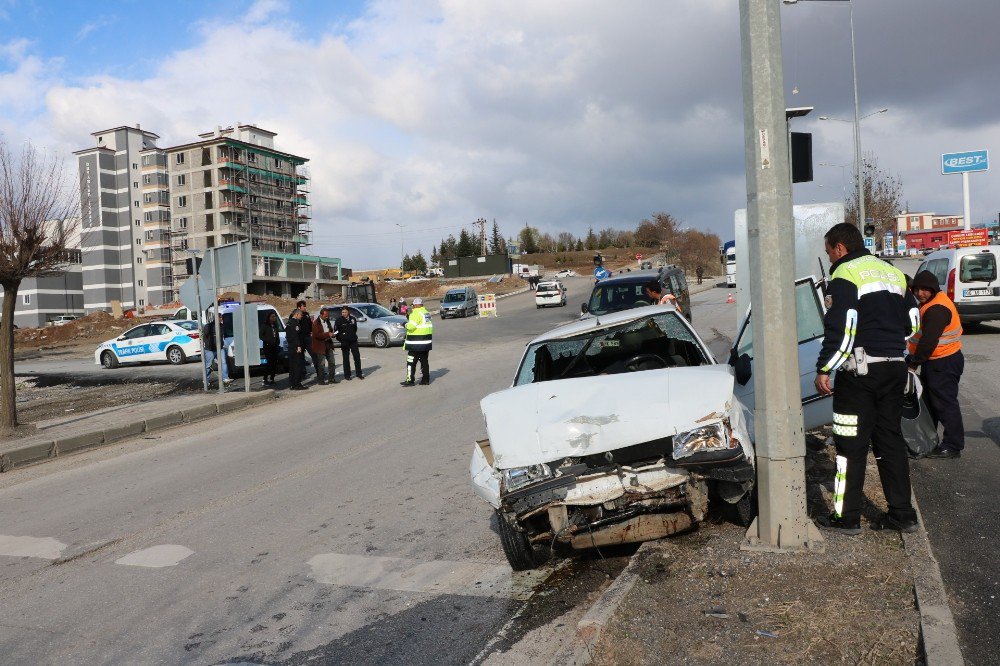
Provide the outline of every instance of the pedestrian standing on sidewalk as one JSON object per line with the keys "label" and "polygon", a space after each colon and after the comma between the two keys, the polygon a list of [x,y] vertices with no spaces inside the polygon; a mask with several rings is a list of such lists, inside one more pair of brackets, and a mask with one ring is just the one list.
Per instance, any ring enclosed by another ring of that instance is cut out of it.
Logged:
{"label": "pedestrian standing on sidewalk", "polygon": [[696,268],[697,284],[701,285],[703,281],[704,270],[703,266],[699,264]]}
{"label": "pedestrian standing on sidewalk", "polygon": [[261,326],[259,335],[262,342],[265,361],[265,371],[263,385],[274,385],[277,371],[280,360],[280,333],[277,313],[269,310],[265,322]]}
{"label": "pedestrian standing on sidewalk", "polygon": [[350,312],[349,308],[345,306],[341,310],[341,314],[334,323],[335,331],[335,336],[341,346],[343,371],[345,380],[351,381],[352,376],[351,357],[354,361],[354,371],[359,381],[364,379],[361,364],[360,354],[358,346],[357,320]]}
{"label": "pedestrian standing on sidewalk", "polygon": [[288,347],[289,377],[291,390],[304,390],[308,388],[302,384],[304,377],[304,359],[305,349],[304,345],[309,342],[303,342],[301,334],[300,323],[304,316],[302,311],[297,308],[291,314],[286,327],[286,340]]}
{"label": "pedestrian standing on sidewalk", "polygon": [[940,444],[924,457],[939,459],[956,459],[960,457],[965,444],[963,419],[958,399],[959,383],[964,370],[964,357],[961,350],[963,329],[955,305],[941,289],[937,277],[925,269],[914,277],[911,289],[920,305],[920,330],[909,340],[907,362],[912,370],[919,370],[925,401],[936,426],[943,424],[943,436]]}
{"label": "pedestrian standing on sidewalk", "polygon": [[318,316],[313,323],[311,343],[311,353],[314,365],[316,369],[318,382],[324,385],[337,382],[335,377],[336,371],[334,348],[333,342],[335,330],[327,308],[322,308]]}
{"label": "pedestrian standing on sidewalk", "polygon": [[390,302],[390,311],[394,314],[398,314],[399,310],[399,307],[397,303],[395,298],[392,298]]}
{"label": "pedestrian standing on sidewalk", "polygon": [[[307,309],[307,303],[303,300],[299,300],[296,304],[297,309],[301,310],[302,316],[299,320],[299,325],[298,329],[299,335],[299,340],[303,348],[304,354],[307,353],[312,357],[312,351],[311,340],[313,319]],[[306,378],[308,372],[304,362],[303,365],[302,380]],[[319,378],[319,371],[314,364],[314,370]]]}
{"label": "pedestrian standing on sidewalk", "polygon": [[422,299],[416,297],[413,301],[414,308],[406,324],[406,335],[404,346],[407,354],[406,371],[406,378],[400,385],[405,386],[415,386],[416,368],[419,362],[421,370],[421,385],[429,385],[430,381],[429,364],[429,353],[432,347],[432,340],[433,326],[429,312],[423,306]]}
{"label": "pedestrian standing on sidewalk", "polygon": [[222,356],[217,359],[217,342],[215,322],[214,319],[209,319],[203,326],[200,338],[202,343],[202,356],[206,381],[211,381],[212,369],[212,364],[214,360],[218,360],[219,373],[221,377],[224,386],[229,386],[233,380],[229,378],[228,367],[225,356],[224,349]]}
{"label": "pedestrian standing on sidewalk", "polygon": [[[871,523],[872,529],[896,529],[906,532],[916,531],[918,525],[911,499],[908,451],[901,429],[902,408],[907,376],[904,341],[917,330],[919,316],[915,299],[906,287],[906,276],[893,266],[871,255],[865,248],[860,230],[850,223],[839,223],[825,234],[825,249],[831,262],[829,282],[825,298],[824,338],[817,366],[815,385],[819,395],[833,395],[833,435],[837,452],[834,491],[834,514],[819,521],[822,527],[848,535],[861,534],[860,519],[869,443],[873,449],[889,511]],[[835,383],[831,389],[831,374],[835,372]]]}

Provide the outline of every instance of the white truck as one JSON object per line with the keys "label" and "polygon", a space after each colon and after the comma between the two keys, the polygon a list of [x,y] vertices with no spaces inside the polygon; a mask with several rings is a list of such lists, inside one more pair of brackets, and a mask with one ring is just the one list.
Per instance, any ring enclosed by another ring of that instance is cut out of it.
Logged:
{"label": "white truck", "polygon": [[512,271],[513,275],[524,278],[533,277],[539,277],[541,266],[515,263],[512,267]]}

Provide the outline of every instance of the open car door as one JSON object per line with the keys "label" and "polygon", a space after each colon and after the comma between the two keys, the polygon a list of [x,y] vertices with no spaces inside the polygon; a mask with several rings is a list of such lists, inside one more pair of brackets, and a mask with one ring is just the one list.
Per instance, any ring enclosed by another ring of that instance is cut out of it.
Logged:
{"label": "open car door", "polygon": [[[802,406],[805,431],[812,430],[832,423],[832,396],[825,396],[817,393],[814,383],[815,375],[815,366],[822,344],[824,333],[823,319],[825,312],[821,295],[813,277],[798,279],[795,284],[796,324]],[[734,393],[751,410],[755,407],[752,328],[750,324],[752,312],[748,312],[742,324],[730,357],[730,364],[736,368],[736,382]]]}

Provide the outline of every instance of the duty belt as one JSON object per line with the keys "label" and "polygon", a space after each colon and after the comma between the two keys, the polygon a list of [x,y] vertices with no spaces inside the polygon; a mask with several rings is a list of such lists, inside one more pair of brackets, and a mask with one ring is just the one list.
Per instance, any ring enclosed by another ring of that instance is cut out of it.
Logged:
{"label": "duty belt", "polygon": [[897,357],[884,357],[866,356],[866,359],[869,364],[873,363],[890,362],[904,362],[906,358],[901,356]]}

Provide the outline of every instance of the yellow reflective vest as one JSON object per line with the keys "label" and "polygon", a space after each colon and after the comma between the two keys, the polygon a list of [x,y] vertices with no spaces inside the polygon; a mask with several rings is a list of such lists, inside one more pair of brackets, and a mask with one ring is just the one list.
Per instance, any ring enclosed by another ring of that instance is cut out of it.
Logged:
{"label": "yellow reflective vest", "polygon": [[410,312],[406,327],[407,332],[404,344],[404,348],[410,351],[430,351],[432,347],[432,342],[433,326],[430,314],[426,308],[420,306],[415,308]]}

